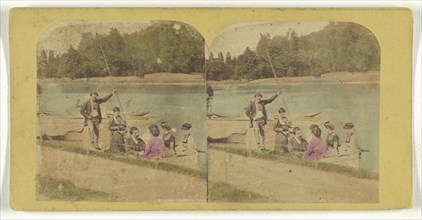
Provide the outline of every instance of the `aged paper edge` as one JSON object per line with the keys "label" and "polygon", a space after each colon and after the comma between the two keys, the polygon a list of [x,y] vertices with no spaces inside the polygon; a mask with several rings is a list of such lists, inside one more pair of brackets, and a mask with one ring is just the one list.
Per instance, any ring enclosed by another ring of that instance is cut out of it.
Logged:
{"label": "aged paper edge", "polygon": [[[213,9],[198,8],[161,9],[73,9],[17,8],[10,11],[10,87],[11,149],[11,176],[10,180],[12,208],[16,210],[315,210],[350,210],[408,208],[412,205],[412,142],[411,138],[412,78],[412,12],[405,8],[351,9],[238,9],[231,8]],[[375,204],[310,204],[272,203],[268,204],[232,203],[160,203],[86,202],[41,202],[35,200],[36,120],[36,49],[39,38],[48,27],[56,23],[76,20],[175,20],[184,22],[196,28],[205,38],[207,45],[211,44],[216,35],[225,27],[238,22],[247,21],[336,21],[354,22],[363,25],[373,32],[379,42],[381,50],[380,105],[380,129],[379,133],[380,153],[380,178],[379,182],[380,202]],[[208,19],[213,17],[219,17],[219,19]]]}

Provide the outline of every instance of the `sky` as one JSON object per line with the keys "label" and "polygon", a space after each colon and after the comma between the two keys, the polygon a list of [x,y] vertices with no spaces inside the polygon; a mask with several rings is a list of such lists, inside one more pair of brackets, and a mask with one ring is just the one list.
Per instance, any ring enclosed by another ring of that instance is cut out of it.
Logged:
{"label": "sky", "polygon": [[[205,55],[207,59],[210,51],[216,56],[221,51],[225,57],[227,52],[231,53],[232,57],[242,54],[246,47],[254,50],[260,38],[260,33],[264,34],[269,33],[271,37],[278,35],[284,35],[291,29],[296,31],[299,35],[306,35],[319,30],[326,26],[329,22],[244,22],[229,26],[222,30],[208,47],[205,48]],[[67,51],[70,46],[77,47],[81,39],[82,34],[88,32],[103,34],[107,34],[112,27],[116,27],[121,33],[131,33],[142,30],[151,25],[151,21],[143,20],[138,21],[73,21],[64,23],[60,23],[49,27],[41,37],[39,41],[38,55],[43,49],[47,51],[52,50],[57,54],[61,54]]]}
{"label": "sky", "polygon": [[77,47],[81,39],[82,34],[88,32],[96,33],[101,34],[107,34],[112,27],[116,27],[121,33],[132,33],[136,31],[139,31],[151,25],[151,21],[74,21],[72,22],[60,23],[49,27],[40,38],[38,46],[38,55],[43,48],[47,51],[52,50],[57,54],[61,54],[67,51],[70,46]]}
{"label": "sky", "polygon": [[227,27],[219,33],[210,45],[210,50],[214,55],[215,58],[221,51],[225,57],[227,52],[230,52],[231,56],[237,56],[243,53],[247,46],[254,51],[259,41],[261,32],[263,34],[270,33],[271,38],[278,35],[285,35],[289,30],[289,28],[296,31],[299,36],[303,35],[307,35],[315,31],[322,30],[329,22],[243,22],[245,23],[240,23]]}

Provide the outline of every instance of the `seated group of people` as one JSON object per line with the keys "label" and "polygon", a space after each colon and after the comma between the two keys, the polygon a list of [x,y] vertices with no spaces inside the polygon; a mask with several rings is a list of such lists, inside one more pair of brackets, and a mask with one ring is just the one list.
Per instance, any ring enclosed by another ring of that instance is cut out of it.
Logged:
{"label": "seated group of people", "polygon": [[309,142],[303,137],[303,133],[299,127],[293,127],[292,122],[287,119],[285,108],[280,108],[278,112],[277,119],[274,129],[276,135],[274,148],[274,152],[291,153],[310,159],[320,159],[326,157],[350,155],[361,153],[356,145],[356,140],[353,131],[354,123],[348,122],[343,126],[345,133],[345,142],[340,146],[340,140],[338,135],[334,132],[335,126],[329,121],[325,122],[324,126],[327,132],[327,136],[324,141],[321,136],[322,132],[319,126],[315,124],[313,124],[309,127],[312,137]]}
{"label": "seated group of people", "polygon": [[[110,147],[110,151],[114,153],[124,153],[128,155],[132,155],[137,157],[140,159],[148,159],[178,156],[185,156],[190,155],[196,152],[196,146],[193,138],[190,132],[192,125],[188,123],[183,124],[181,128],[182,138],[180,144],[176,145],[176,140],[171,131],[171,127],[167,122],[162,122],[160,126],[164,134],[160,137],[160,130],[157,125],[153,124],[148,127],[149,132],[146,132],[141,138],[139,129],[133,126],[129,128],[120,113],[120,109],[116,106],[113,110],[114,116],[110,119],[109,128],[111,132]],[[129,130],[129,135],[127,135],[127,130]]]}

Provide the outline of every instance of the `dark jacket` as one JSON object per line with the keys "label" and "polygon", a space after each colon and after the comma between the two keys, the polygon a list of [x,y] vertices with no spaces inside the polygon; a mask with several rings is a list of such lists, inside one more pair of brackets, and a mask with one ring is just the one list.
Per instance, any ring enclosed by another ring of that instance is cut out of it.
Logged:
{"label": "dark jacket", "polygon": [[[84,125],[88,124],[87,123],[88,118],[91,114],[92,107],[91,106],[91,100],[87,100],[82,106],[80,110],[81,115],[83,115],[85,119],[84,121]],[[107,97],[96,99],[95,102],[97,111],[99,119],[99,123],[101,123],[102,118],[101,113],[100,104],[109,100],[112,96],[112,94],[110,94],[106,96]]]}
{"label": "dark jacket", "polygon": [[146,145],[144,141],[141,138],[137,137],[137,143],[133,140],[132,136],[131,136],[126,139],[126,144],[129,152],[130,151],[140,151],[145,150]]}
{"label": "dark jacket", "polygon": [[289,148],[293,150],[294,151],[305,152],[307,149],[308,144],[306,140],[302,138],[300,138],[301,143],[300,144],[294,136],[289,139]]}
{"label": "dark jacket", "polygon": [[[278,96],[277,94],[268,99],[262,100],[261,100],[259,104],[262,105],[262,109],[264,124],[266,124],[268,119],[265,107],[265,105],[270,103],[275,100]],[[252,122],[256,114],[256,110],[255,101],[253,100],[251,101],[250,101],[246,109],[246,114],[250,119]]]}
{"label": "dark jacket", "polygon": [[110,132],[111,130],[110,145],[110,150],[113,152],[124,152],[125,150],[125,144],[124,135],[126,127],[126,125],[124,121],[117,123],[114,118],[112,118],[110,119],[109,128]]}
{"label": "dark jacket", "polygon": [[327,145],[327,147],[332,147],[330,148],[334,147],[335,141],[337,144],[337,146],[336,145],[335,147],[339,147],[338,146],[340,146],[339,139],[338,135],[334,133],[331,134],[333,135],[328,134],[327,137],[326,141]]}
{"label": "dark jacket", "polygon": [[208,96],[209,97],[213,97],[214,93],[214,92],[211,86],[207,85],[206,92]]}

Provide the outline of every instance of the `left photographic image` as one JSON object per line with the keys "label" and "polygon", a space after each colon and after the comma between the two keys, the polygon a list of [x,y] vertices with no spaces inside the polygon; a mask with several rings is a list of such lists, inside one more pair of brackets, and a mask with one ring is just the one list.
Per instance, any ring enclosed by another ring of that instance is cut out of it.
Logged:
{"label": "left photographic image", "polygon": [[204,39],[193,27],[178,21],[146,21],[75,21],[56,24],[49,27],[39,39],[37,54],[37,154],[36,199],[40,201],[126,201],[141,202],[145,201],[196,202],[207,202],[207,141],[203,123],[206,119],[207,97],[204,70],[206,47]]}

